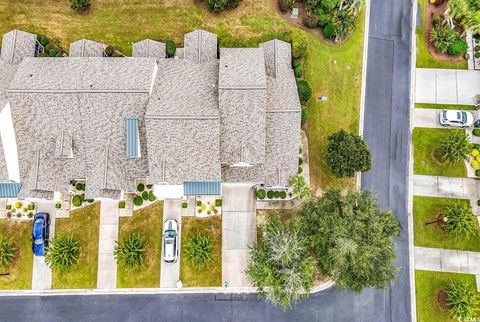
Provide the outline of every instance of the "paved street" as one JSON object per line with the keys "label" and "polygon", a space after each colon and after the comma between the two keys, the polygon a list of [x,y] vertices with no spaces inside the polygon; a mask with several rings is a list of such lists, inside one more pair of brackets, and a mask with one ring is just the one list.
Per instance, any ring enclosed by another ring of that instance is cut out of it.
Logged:
{"label": "paved street", "polygon": [[249,184],[223,184],[222,188],[223,196],[222,231],[222,282],[234,287],[251,286],[244,272],[249,260],[249,247],[255,243],[256,239],[256,227],[255,196],[253,186]]}
{"label": "paved street", "polygon": [[[161,240],[162,246],[161,269],[160,287],[165,288],[177,288],[177,282],[180,278],[180,260],[181,238],[181,224],[182,220],[181,211],[182,201],[179,199],[169,199],[164,201],[164,211],[163,220],[164,222],[169,219],[175,219],[179,225],[178,246],[178,250],[179,250],[177,262],[171,263],[166,263],[163,259],[164,250],[163,239],[163,235]],[[163,225],[162,227],[162,235],[163,233]]]}

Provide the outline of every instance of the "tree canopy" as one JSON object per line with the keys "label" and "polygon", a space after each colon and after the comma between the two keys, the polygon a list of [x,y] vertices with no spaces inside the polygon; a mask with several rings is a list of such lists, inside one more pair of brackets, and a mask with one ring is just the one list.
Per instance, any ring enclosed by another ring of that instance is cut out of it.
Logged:
{"label": "tree canopy", "polygon": [[448,6],[450,10],[450,15],[457,20],[466,28],[471,29],[473,33],[480,34],[480,1],[476,0],[448,0]]}
{"label": "tree canopy", "polygon": [[399,223],[392,211],[380,211],[375,198],[373,194],[367,190],[357,191],[350,191],[346,195],[342,195],[339,189],[330,189],[323,196],[305,203],[298,216],[302,233],[306,234],[310,246],[315,252],[318,266],[323,275],[331,277],[342,289],[360,292],[367,287],[385,288],[395,280],[398,269],[394,267],[395,253],[395,245],[392,239],[399,236],[400,228]]}
{"label": "tree canopy", "polygon": [[331,135],[328,139],[328,145],[326,155],[326,162],[334,176],[340,178],[353,177],[356,171],[367,171],[371,169],[371,154],[366,143],[360,136],[346,132],[343,129]]}
{"label": "tree canopy", "polygon": [[261,296],[284,309],[290,308],[296,302],[304,298],[308,297],[309,293],[313,286],[313,281],[314,267],[313,260],[308,251],[305,237],[295,225],[289,225],[277,217],[273,217],[266,223],[263,238],[250,250],[251,262],[246,270],[246,274]]}

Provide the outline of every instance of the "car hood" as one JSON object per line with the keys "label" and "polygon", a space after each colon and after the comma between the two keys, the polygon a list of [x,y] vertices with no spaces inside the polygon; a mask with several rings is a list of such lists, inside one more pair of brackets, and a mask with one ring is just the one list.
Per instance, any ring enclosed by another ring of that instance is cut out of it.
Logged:
{"label": "car hood", "polygon": [[34,255],[39,256],[43,256],[44,254],[44,250],[45,248],[43,243],[38,245],[36,244],[35,243],[33,249]]}

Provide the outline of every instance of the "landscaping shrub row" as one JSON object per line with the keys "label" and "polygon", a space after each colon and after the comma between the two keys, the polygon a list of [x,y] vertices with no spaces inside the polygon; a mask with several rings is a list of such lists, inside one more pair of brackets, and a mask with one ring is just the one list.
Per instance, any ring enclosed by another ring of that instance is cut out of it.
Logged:
{"label": "landscaping shrub row", "polygon": [[257,192],[257,198],[261,200],[264,200],[266,196],[269,199],[285,199],[287,195],[285,191],[280,191],[270,190],[266,191],[263,189],[258,189]]}
{"label": "landscaping shrub row", "polygon": [[65,51],[61,48],[59,44],[45,36],[39,35],[37,35],[37,39],[39,43],[43,46],[44,50],[44,52],[39,56],[44,57],[63,57],[65,53]]}

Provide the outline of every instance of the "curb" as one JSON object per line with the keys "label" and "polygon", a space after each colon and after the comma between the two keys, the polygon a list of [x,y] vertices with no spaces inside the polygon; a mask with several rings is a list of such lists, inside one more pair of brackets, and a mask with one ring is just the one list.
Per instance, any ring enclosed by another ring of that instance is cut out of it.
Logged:
{"label": "curb", "polygon": [[[257,294],[256,288],[252,287],[234,287],[230,288],[216,287],[212,287],[208,288],[204,287],[193,287],[191,288],[183,288],[179,289],[175,288],[136,288],[114,289],[73,289],[51,290],[29,290],[7,291],[0,291],[0,297],[9,297],[16,296],[20,297],[31,296],[73,296],[77,295],[88,296],[111,295],[139,295],[172,294],[240,294]],[[316,286],[311,290],[310,294],[314,294],[330,288],[335,284],[333,281],[326,281],[320,285]]]}

